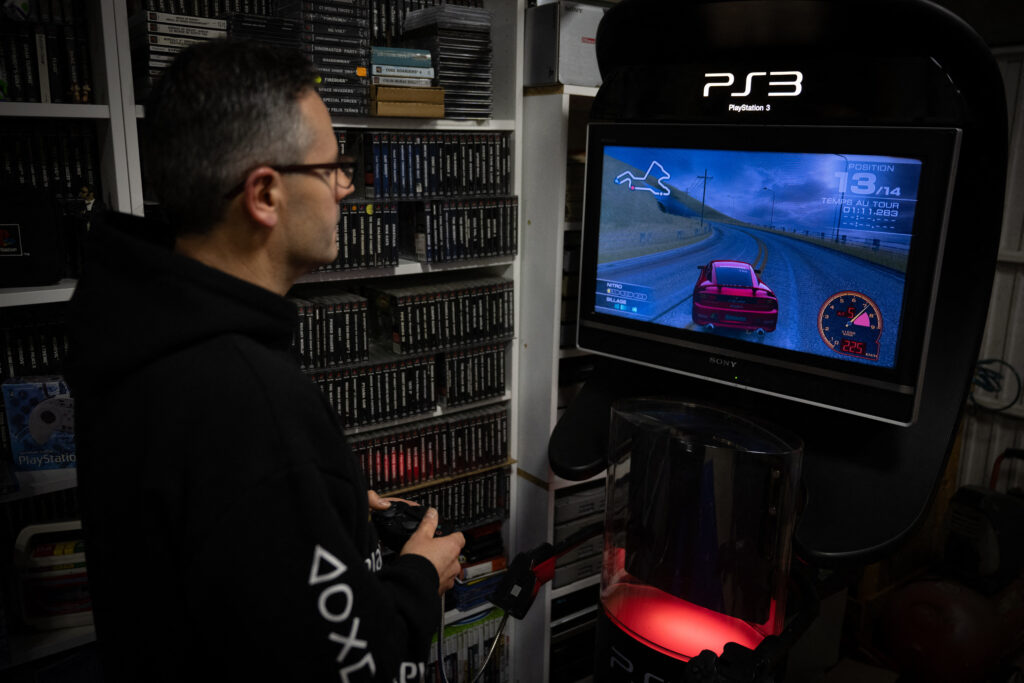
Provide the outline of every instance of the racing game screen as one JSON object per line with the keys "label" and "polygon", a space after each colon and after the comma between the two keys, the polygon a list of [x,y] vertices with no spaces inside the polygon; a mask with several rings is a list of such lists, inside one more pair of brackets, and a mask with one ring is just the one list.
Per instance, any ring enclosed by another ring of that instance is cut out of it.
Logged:
{"label": "racing game screen", "polygon": [[890,368],[896,363],[907,269],[921,170],[919,159],[851,154],[605,146],[601,181],[595,312],[825,357]]}

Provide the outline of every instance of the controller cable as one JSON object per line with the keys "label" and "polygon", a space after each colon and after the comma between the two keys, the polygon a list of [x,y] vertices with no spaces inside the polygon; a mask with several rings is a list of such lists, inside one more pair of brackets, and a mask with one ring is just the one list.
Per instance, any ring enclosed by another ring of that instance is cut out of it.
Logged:
{"label": "controller cable", "polygon": [[[510,564],[506,573],[490,597],[490,602],[505,611],[489,651],[476,675],[470,683],[476,683],[486,670],[510,616],[523,619],[536,597],[542,585],[553,579],[556,560],[590,539],[604,533],[604,522],[595,522],[579,530],[557,544],[544,543],[532,550],[518,554]],[[442,656],[442,641],[444,626],[444,605],[442,600],[440,620],[437,643],[437,667],[442,683],[450,683],[445,671]]]}
{"label": "controller cable", "polygon": [[[503,633],[510,614],[506,611],[503,615],[497,631],[492,641],[490,648],[481,665],[479,670],[470,683],[477,683],[486,670],[494,653],[496,652],[497,645]],[[445,624],[444,621],[445,612],[443,599],[442,598],[440,612],[440,622],[437,640],[437,667],[441,680],[445,683],[450,683],[446,673],[443,661],[443,648],[442,643]]]}

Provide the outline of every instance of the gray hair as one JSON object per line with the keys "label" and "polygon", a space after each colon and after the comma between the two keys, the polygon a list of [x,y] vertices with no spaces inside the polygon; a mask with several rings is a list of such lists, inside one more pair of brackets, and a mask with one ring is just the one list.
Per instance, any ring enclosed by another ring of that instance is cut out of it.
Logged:
{"label": "gray hair", "polygon": [[147,185],[153,191],[175,234],[206,232],[223,217],[228,201],[223,195],[242,181],[250,170],[262,164],[281,165],[301,162],[313,139],[313,132],[299,114],[298,99],[315,86],[318,77],[311,62],[296,50],[273,47],[250,41],[217,40],[190,46],[181,52],[158,80],[146,100],[145,118],[141,125],[142,149]]}

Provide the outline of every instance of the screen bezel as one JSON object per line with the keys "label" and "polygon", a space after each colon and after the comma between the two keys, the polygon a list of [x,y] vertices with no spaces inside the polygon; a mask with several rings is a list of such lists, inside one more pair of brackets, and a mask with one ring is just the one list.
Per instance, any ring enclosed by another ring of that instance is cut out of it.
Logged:
{"label": "screen bezel", "polygon": [[[908,127],[766,126],[668,123],[594,123],[588,125],[577,345],[580,349],[720,383],[835,409],[901,425],[910,425],[915,418],[935,303],[935,297],[960,138],[960,129]],[[915,158],[922,162],[906,277],[896,359],[891,369],[793,350],[759,346],[742,341],[596,312],[595,305],[604,151],[606,146],[852,154]]]}

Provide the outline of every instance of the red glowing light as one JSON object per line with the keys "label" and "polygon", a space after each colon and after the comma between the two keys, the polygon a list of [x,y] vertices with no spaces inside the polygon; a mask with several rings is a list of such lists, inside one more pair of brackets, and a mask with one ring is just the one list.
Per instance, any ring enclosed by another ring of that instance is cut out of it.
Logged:
{"label": "red glowing light", "polygon": [[750,649],[756,648],[765,635],[746,622],[693,604],[665,593],[651,586],[620,583],[612,588],[603,598],[604,607],[611,618],[619,627],[646,645],[673,657],[686,661],[706,649],[720,655],[726,643],[734,642]]}

